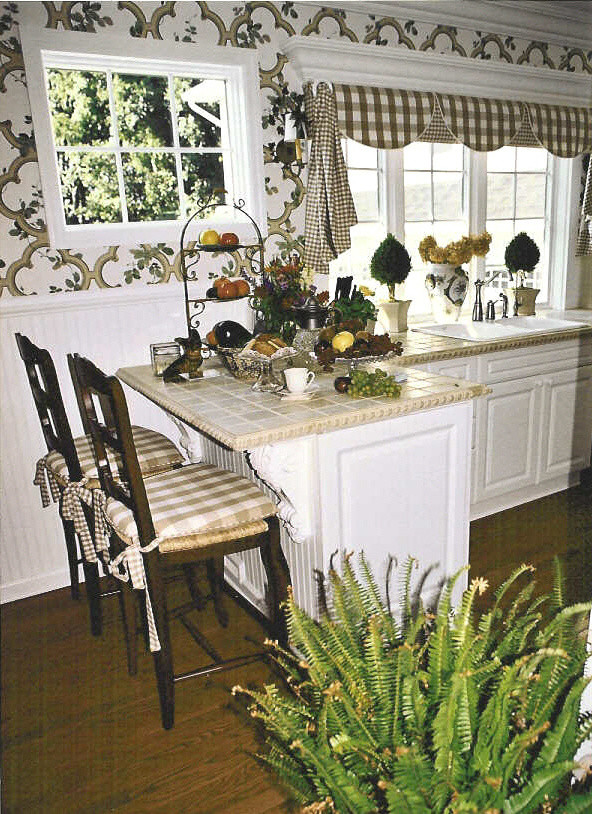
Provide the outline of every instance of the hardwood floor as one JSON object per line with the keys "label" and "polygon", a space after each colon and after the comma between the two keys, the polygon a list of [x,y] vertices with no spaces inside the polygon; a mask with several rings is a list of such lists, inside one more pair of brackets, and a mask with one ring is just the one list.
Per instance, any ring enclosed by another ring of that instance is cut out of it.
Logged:
{"label": "hardwood floor", "polygon": [[[42,812],[124,812],[181,814],[270,814],[288,811],[287,799],[277,782],[252,756],[258,746],[252,725],[228,692],[235,683],[259,684],[273,680],[273,673],[259,662],[204,680],[187,681],[177,685],[176,726],[168,733],[161,728],[151,657],[140,654],[138,676],[128,677],[116,599],[106,600],[104,635],[95,639],[89,635],[85,602],[73,603],[66,589],[2,607],[2,717],[3,755],[2,810],[7,814]],[[536,566],[540,591],[551,586],[553,557],[556,552],[564,559],[570,601],[589,599],[592,594],[592,478],[580,487],[473,523],[471,530],[471,574],[486,576],[495,587],[518,564],[526,560]],[[219,629],[210,608],[200,615],[200,627],[224,654],[255,650],[264,636],[262,627],[229,599],[231,618],[228,630]],[[201,653],[179,622],[173,628],[178,672],[198,665]]]}

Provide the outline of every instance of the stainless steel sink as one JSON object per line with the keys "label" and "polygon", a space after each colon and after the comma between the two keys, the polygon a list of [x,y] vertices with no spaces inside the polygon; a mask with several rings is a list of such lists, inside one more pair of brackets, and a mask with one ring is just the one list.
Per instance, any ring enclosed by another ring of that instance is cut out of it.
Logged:
{"label": "stainless steel sink", "polygon": [[544,333],[577,329],[581,327],[586,327],[588,323],[552,318],[531,316],[525,317],[518,316],[491,322],[477,322],[442,324],[423,326],[411,330],[434,335],[461,339],[466,341],[481,342],[493,341],[538,333]]}

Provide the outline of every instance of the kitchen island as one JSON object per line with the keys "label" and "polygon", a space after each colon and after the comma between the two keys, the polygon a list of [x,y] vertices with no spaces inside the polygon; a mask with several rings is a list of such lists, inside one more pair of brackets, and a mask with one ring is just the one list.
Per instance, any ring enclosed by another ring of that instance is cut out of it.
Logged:
{"label": "kitchen island", "polygon": [[[297,600],[313,614],[318,606],[314,571],[326,571],[332,553],[363,549],[383,580],[389,554],[402,561],[411,553],[425,566],[441,564],[433,577],[452,572],[468,561],[469,521],[578,484],[581,471],[589,466],[592,437],[592,313],[572,310],[551,315],[585,323],[559,331],[477,342],[410,331],[395,337],[403,344],[403,354],[380,366],[395,371],[405,368],[409,376],[399,400],[353,400],[333,392],[333,376],[321,378],[319,391],[311,402],[285,403],[271,395],[253,393],[248,386],[228,376],[191,383],[167,386],[153,376],[149,367],[124,368],[117,373],[122,380],[167,411],[181,429],[181,442],[191,460],[203,459],[252,478],[276,498],[283,523],[282,542],[291,567]],[[263,579],[257,556],[252,554],[227,561],[227,580],[257,606],[263,608]]]}
{"label": "kitchen island", "polygon": [[[230,376],[225,370],[212,365],[203,379],[165,384],[146,366],[120,369],[117,374],[121,380],[167,411],[181,430],[181,444],[190,460],[204,460],[255,480],[276,502],[282,523],[282,544],[290,565],[296,600],[313,615],[318,609],[316,575],[327,570],[332,555],[364,550],[383,586],[390,555],[401,565],[410,554],[416,557],[424,569],[434,566],[425,589],[468,563],[472,400],[487,393],[486,386],[410,368],[399,399],[369,398],[356,400],[333,389],[334,374],[317,376],[318,389],[309,401],[286,401],[273,394],[252,392],[249,385]],[[265,585],[257,551],[226,558],[226,580],[260,610],[265,610]]]}

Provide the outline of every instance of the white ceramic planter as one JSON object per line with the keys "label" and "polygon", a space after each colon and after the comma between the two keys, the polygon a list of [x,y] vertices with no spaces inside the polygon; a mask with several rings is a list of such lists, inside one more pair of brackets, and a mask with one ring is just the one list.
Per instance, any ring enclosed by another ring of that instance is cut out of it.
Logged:
{"label": "white ceramic planter", "polygon": [[384,329],[389,334],[399,333],[407,330],[407,313],[412,300],[397,300],[384,302],[379,305],[378,318],[378,322]]}
{"label": "white ceramic planter", "polygon": [[449,264],[428,263],[428,272],[425,281],[426,288],[429,294],[432,312],[436,322],[453,322],[458,320],[468,291],[469,279],[467,274],[462,267]]}

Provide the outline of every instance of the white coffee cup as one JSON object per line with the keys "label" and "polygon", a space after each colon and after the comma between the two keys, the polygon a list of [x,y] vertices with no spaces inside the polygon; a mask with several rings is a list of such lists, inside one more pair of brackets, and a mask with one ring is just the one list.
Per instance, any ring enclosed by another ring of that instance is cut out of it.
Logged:
{"label": "white coffee cup", "polygon": [[315,378],[314,372],[303,367],[299,368],[287,368],[284,372],[287,388],[290,393],[298,394],[303,393]]}

